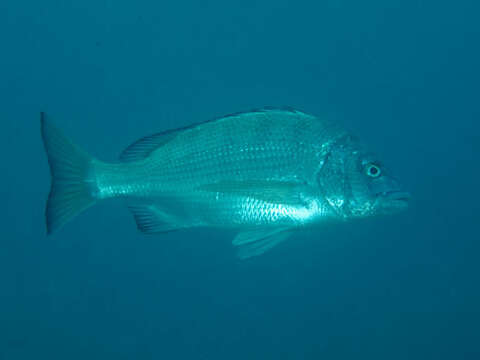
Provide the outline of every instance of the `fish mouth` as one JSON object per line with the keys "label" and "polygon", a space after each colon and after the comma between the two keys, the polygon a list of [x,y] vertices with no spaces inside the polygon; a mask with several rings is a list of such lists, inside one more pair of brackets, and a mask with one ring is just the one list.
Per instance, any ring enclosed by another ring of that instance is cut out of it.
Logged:
{"label": "fish mouth", "polygon": [[401,201],[408,202],[411,197],[410,193],[403,191],[389,191],[381,194],[382,195],[384,199],[392,201]]}
{"label": "fish mouth", "polygon": [[389,191],[383,192],[379,194],[379,198],[383,207],[387,210],[393,211],[400,210],[407,208],[411,197],[410,193],[403,191],[395,190],[393,191]]}

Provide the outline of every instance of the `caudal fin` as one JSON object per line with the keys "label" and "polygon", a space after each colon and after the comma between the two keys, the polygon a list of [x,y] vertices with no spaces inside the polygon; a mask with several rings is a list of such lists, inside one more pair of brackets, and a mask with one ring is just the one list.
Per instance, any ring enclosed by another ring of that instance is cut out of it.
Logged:
{"label": "caudal fin", "polygon": [[92,176],[91,166],[93,158],[74,144],[46,118],[45,113],[41,112],[41,132],[50,167],[51,175],[51,188],[46,207],[46,217],[47,233],[49,234],[57,230],[78,214],[95,203],[96,201],[93,190],[95,185]]}

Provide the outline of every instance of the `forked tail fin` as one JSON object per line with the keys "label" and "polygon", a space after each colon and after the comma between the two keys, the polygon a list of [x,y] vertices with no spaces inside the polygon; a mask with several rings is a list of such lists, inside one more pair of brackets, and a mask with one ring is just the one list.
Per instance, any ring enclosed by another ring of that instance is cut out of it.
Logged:
{"label": "forked tail fin", "polygon": [[92,157],[74,144],[46,118],[45,113],[41,112],[41,132],[50,167],[51,175],[51,188],[46,207],[46,217],[47,233],[49,234],[57,230],[78,214],[95,203],[95,183],[92,174]]}

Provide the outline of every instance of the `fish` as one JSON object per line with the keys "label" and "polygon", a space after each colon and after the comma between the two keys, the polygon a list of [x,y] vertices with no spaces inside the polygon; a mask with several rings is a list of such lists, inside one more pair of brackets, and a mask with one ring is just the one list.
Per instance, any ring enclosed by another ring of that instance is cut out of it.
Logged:
{"label": "fish", "polygon": [[78,214],[100,201],[112,198],[123,198],[135,221],[138,229],[145,234],[156,234],[185,229],[202,227],[232,229],[237,233],[232,242],[240,259],[246,259],[263,254],[289,238],[298,230],[309,226],[396,213],[407,208],[410,196],[377,157],[365,147],[359,139],[334,121],[314,116],[293,108],[264,108],[232,114],[181,128],[164,131],[141,138],[124,149],[117,162],[105,162],[97,159],[75,144],[52,123],[45,113],[41,113],[41,133],[51,173],[51,186],[45,211],[47,234],[55,232]]}

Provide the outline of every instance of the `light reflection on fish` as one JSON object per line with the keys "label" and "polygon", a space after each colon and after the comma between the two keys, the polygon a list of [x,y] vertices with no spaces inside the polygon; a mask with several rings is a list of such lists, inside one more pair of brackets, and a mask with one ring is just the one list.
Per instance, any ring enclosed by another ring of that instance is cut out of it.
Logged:
{"label": "light reflection on fish", "polygon": [[167,131],[142,138],[124,150],[118,163],[106,163],[93,158],[66,138],[42,113],[41,118],[42,135],[52,174],[52,183],[46,211],[47,231],[51,233],[61,227],[73,217],[99,200],[117,197],[126,198],[139,230],[145,233],[159,233],[194,227],[234,228],[239,231],[233,242],[237,247],[240,258],[252,257],[263,253],[286,239],[297,229],[311,224],[397,212],[407,207],[409,197],[376,158],[365,150],[360,142],[335,123],[292,109],[267,108],[232,115],[180,129]]}

